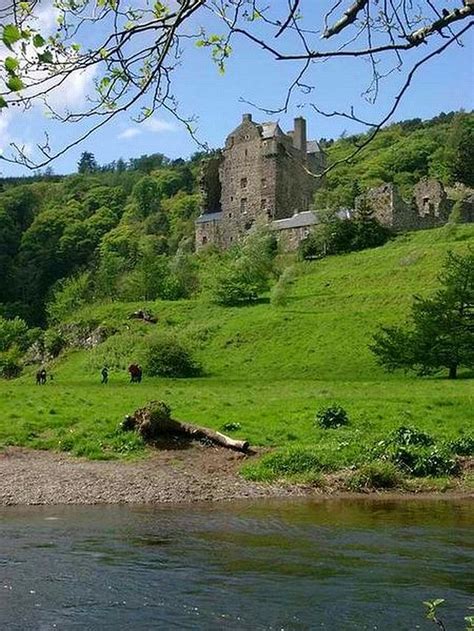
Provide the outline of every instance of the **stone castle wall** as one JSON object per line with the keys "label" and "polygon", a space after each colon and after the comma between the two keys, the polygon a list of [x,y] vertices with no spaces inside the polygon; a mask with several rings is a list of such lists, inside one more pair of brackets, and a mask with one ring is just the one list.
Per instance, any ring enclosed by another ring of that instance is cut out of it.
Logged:
{"label": "stone castle wall", "polygon": [[[430,178],[424,178],[415,185],[412,198],[408,203],[400,195],[396,186],[391,183],[371,189],[356,199],[356,209],[361,206],[362,201],[372,210],[376,219],[384,225],[398,232],[413,230],[427,229],[441,226],[447,223],[455,200],[449,199],[444,187],[438,180]],[[468,222],[473,221],[474,215],[474,205],[468,197],[462,202],[461,221]]]}
{"label": "stone castle wall", "polygon": [[[295,119],[295,130],[290,134],[283,133],[277,123],[256,124],[248,114],[243,116],[241,124],[227,137],[224,148],[216,160],[204,164],[204,172],[201,177],[203,210],[196,223],[196,248],[212,243],[221,248],[227,248],[238,242],[255,225],[267,225],[274,220],[289,217],[296,213],[307,210],[319,183],[318,179],[308,175],[307,170],[313,168],[321,169],[324,162],[323,155],[307,155],[306,124],[303,118]],[[216,174],[220,185],[220,199],[217,205],[213,191],[217,191]]]}

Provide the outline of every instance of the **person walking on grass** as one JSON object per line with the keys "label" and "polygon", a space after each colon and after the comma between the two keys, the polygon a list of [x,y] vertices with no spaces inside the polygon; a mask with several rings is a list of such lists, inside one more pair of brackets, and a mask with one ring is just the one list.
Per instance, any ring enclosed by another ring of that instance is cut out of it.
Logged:
{"label": "person walking on grass", "polygon": [[108,382],[108,368],[105,366],[104,366],[101,372],[102,379],[101,382],[103,384],[107,384]]}

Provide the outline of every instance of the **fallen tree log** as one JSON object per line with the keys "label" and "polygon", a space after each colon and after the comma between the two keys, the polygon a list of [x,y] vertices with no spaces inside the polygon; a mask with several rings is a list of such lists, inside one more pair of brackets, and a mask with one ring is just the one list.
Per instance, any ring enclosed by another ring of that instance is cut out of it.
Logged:
{"label": "fallen tree log", "polygon": [[220,432],[186,422],[176,420],[171,418],[171,410],[167,404],[161,401],[152,401],[146,406],[135,411],[133,415],[127,415],[121,425],[123,430],[135,430],[139,432],[146,442],[150,442],[167,435],[180,435],[195,440],[206,440],[221,446],[239,451],[246,452],[249,448],[249,443],[245,441],[234,439]]}

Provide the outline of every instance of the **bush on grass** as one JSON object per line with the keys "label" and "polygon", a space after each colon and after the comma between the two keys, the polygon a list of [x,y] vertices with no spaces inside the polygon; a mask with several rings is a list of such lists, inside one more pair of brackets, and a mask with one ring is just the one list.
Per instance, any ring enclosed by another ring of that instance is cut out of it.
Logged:
{"label": "bush on grass", "polygon": [[388,456],[391,461],[402,470],[416,477],[437,477],[447,475],[454,475],[458,473],[460,468],[456,458],[451,453],[436,446],[428,447],[397,447],[389,451]]}
{"label": "bush on grass", "polygon": [[63,336],[58,330],[54,329],[48,329],[44,335],[44,348],[47,353],[53,357],[57,357],[66,345],[66,341]]}
{"label": "bush on grass", "polygon": [[466,435],[452,441],[448,442],[447,447],[453,454],[460,456],[474,456],[474,435]]}
{"label": "bush on grass", "polygon": [[7,379],[12,379],[17,377],[22,373],[21,352],[16,346],[12,346],[9,350],[0,353],[0,377]]}
{"label": "bush on grass", "polygon": [[373,450],[373,456],[391,462],[401,470],[416,477],[453,475],[459,472],[459,464],[452,450],[446,447],[441,447],[435,444],[433,437],[413,427],[401,426],[390,433],[387,439],[379,442]]}
{"label": "bush on grass", "polygon": [[337,428],[349,424],[349,418],[347,412],[343,407],[335,404],[326,408],[321,408],[316,414],[315,421],[318,426],[325,429]]}
{"label": "bush on grass", "polygon": [[167,335],[163,335],[154,338],[146,352],[145,365],[148,374],[152,376],[157,376],[175,378],[195,377],[202,374],[202,367],[193,356],[191,348],[183,341],[173,336]]}

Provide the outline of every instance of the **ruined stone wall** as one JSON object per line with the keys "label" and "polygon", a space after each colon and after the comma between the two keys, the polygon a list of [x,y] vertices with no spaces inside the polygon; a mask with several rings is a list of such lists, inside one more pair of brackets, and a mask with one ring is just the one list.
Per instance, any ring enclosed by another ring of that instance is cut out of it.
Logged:
{"label": "ruined stone wall", "polygon": [[219,175],[219,170],[223,160],[222,152],[218,151],[213,155],[203,160],[201,167],[199,181],[199,186],[201,198],[201,214],[219,212],[221,209],[221,183]]}
{"label": "ruined stone wall", "polygon": [[450,212],[452,205],[448,199],[443,185],[437,179],[432,179],[424,178],[415,185],[413,192],[413,204],[416,209],[422,225],[427,223],[431,228],[439,225],[443,225],[448,221]]}
{"label": "ruined stone wall", "polygon": [[220,222],[219,220],[210,220],[212,221],[200,222],[195,223],[195,247],[196,251],[209,245],[214,245],[217,247],[221,247]]}
{"label": "ruined stone wall", "polygon": [[296,227],[275,231],[281,252],[292,252],[297,250],[300,243],[303,240],[307,237],[310,231],[310,227]]}
{"label": "ruined stone wall", "polygon": [[365,199],[368,206],[374,213],[375,218],[381,223],[396,231],[400,231],[426,229],[444,225],[448,220],[452,204],[447,196],[441,183],[432,179],[422,179],[414,188],[413,197],[409,203],[402,199],[396,186],[390,183],[371,189],[364,195],[360,196],[356,201],[356,210],[360,205],[361,200]]}
{"label": "ruined stone wall", "polygon": [[383,225],[389,227],[393,227],[393,204],[394,188],[392,184],[384,184],[378,187],[370,189],[366,194],[357,197],[355,205],[357,211],[360,207],[362,200],[364,200],[367,206],[373,213],[375,218]]}

